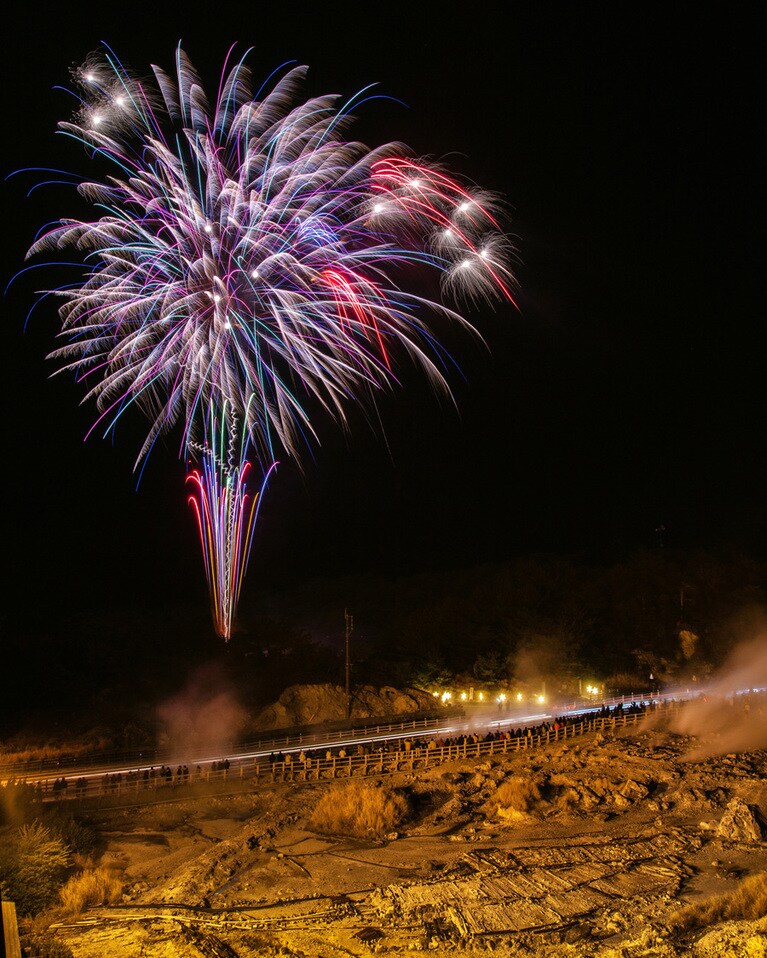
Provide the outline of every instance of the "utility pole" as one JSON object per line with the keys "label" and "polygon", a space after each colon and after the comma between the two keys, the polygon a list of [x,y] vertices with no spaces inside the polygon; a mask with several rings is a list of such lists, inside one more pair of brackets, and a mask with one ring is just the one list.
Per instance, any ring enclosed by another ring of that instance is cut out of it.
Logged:
{"label": "utility pole", "polygon": [[351,708],[350,693],[350,658],[349,654],[350,644],[350,637],[353,630],[353,617],[346,608],[344,613],[345,619],[345,683],[346,705],[346,715],[347,721],[350,717]]}

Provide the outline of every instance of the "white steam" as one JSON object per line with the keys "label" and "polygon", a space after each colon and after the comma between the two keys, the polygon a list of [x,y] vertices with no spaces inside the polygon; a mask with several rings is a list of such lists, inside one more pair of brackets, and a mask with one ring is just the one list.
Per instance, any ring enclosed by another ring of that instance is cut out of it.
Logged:
{"label": "white steam", "polygon": [[230,688],[225,675],[220,668],[208,665],[196,671],[182,691],[158,707],[159,741],[181,756],[188,756],[192,753],[202,756],[216,752],[224,753],[235,742],[247,719],[247,714]]}
{"label": "white steam", "polygon": [[767,630],[759,635],[736,647],[718,672],[713,675],[700,696],[685,706],[672,721],[670,730],[682,734],[695,736],[701,743],[686,757],[691,760],[700,760],[717,755],[738,753],[767,747],[767,695],[763,694],[767,687]]}

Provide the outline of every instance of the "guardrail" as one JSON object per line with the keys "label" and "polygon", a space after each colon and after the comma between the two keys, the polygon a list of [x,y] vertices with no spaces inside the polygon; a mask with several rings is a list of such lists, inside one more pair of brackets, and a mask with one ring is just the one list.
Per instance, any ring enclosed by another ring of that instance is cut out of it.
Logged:
{"label": "guardrail", "polygon": [[446,741],[431,739],[427,742],[414,738],[391,742],[373,742],[365,749],[360,742],[354,751],[323,749],[324,755],[303,751],[295,757],[289,755],[248,758],[234,764],[226,760],[207,767],[178,766],[175,772],[169,767],[103,775],[84,775],[72,780],[62,777],[27,783],[19,781],[7,784],[21,790],[29,801],[48,801],[98,799],[107,804],[131,799],[151,801],[188,798],[214,790],[235,789],[274,783],[299,783],[347,777],[390,774],[421,769],[447,762],[529,750],[586,734],[634,725],[649,712],[666,714],[681,707],[681,703],[673,701],[631,706],[625,711],[620,705],[607,715],[591,713],[577,719],[564,719],[538,726],[485,734],[464,734]]}

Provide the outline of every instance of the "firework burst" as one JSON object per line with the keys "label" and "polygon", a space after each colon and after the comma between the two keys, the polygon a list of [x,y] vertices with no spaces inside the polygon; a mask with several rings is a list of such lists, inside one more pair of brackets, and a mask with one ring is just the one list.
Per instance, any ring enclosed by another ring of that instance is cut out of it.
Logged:
{"label": "firework burst", "polygon": [[[51,355],[86,384],[99,412],[96,424],[109,432],[129,406],[137,405],[151,422],[136,465],[146,458],[160,435],[176,430],[189,473],[217,632],[230,636],[263,486],[279,454],[298,459],[314,437],[313,418],[321,410],[344,424],[348,405],[375,402],[376,393],[396,382],[396,364],[408,356],[437,387],[447,390],[443,354],[428,327],[436,313],[471,329],[465,318],[447,303],[418,296],[404,288],[411,267],[437,273],[445,293],[457,301],[498,296],[513,301],[509,243],[500,230],[493,197],[459,183],[440,168],[411,157],[401,143],[371,149],[345,138],[351,112],[360,97],[342,104],[336,96],[299,98],[306,67],[293,68],[255,96],[245,60],[226,64],[215,99],[209,100],[191,63],[179,47],[174,78],[155,65],[151,82],[132,75],[108,49],[76,72],[81,109],[59,129],[85,145],[114,171],[101,182],[82,181],[78,190],[99,212],[92,221],[61,219],[36,241],[29,252],[74,247],[83,253],[88,271],[78,284],[59,289],[62,346]],[[246,488],[250,471],[259,476],[257,494]]]}

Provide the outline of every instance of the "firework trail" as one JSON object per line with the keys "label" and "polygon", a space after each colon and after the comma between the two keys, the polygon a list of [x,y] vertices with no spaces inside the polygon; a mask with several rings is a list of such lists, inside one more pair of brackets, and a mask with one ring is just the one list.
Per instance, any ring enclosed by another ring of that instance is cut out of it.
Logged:
{"label": "firework trail", "polygon": [[[110,432],[129,406],[138,406],[151,423],[136,464],[145,459],[160,436],[176,428],[189,473],[217,632],[229,639],[263,488],[279,454],[298,459],[315,437],[311,421],[319,409],[345,424],[348,405],[374,403],[377,392],[396,383],[396,364],[408,357],[438,387],[447,391],[444,356],[428,327],[436,313],[472,329],[456,308],[403,289],[412,268],[433,272],[454,302],[499,296],[513,302],[508,240],[499,229],[493,197],[458,183],[438,167],[412,158],[401,143],[371,149],[345,138],[351,112],[366,91],[344,104],[335,96],[299,98],[306,67],[293,68],[254,96],[245,60],[225,64],[215,100],[209,100],[187,55],[178,47],[174,78],[155,65],[151,82],[130,73],[107,48],[75,73],[81,105],[74,119],[58,124],[61,132],[87,145],[97,164],[113,171],[100,182],[82,181],[78,190],[98,211],[94,220],[61,219],[40,236],[28,253],[73,247],[83,254],[88,273],[75,285],[59,289],[62,346],[50,355],[86,383],[100,413],[94,425]],[[261,476],[258,493],[247,492],[250,470]]]}
{"label": "firework trail", "polygon": [[254,528],[263,491],[275,463],[266,471],[259,494],[252,495],[248,492],[247,479],[252,467],[248,461],[246,448],[235,449],[238,436],[246,446],[247,439],[238,428],[237,415],[229,405],[225,404],[221,423],[217,422],[213,409],[208,434],[210,444],[203,446],[193,445],[202,457],[201,471],[193,468],[187,476],[187,482],[192,488],[188,500],[197,521],[215,628],[219,635],[229,638],[231,634],[240,591],[247,566]]}

